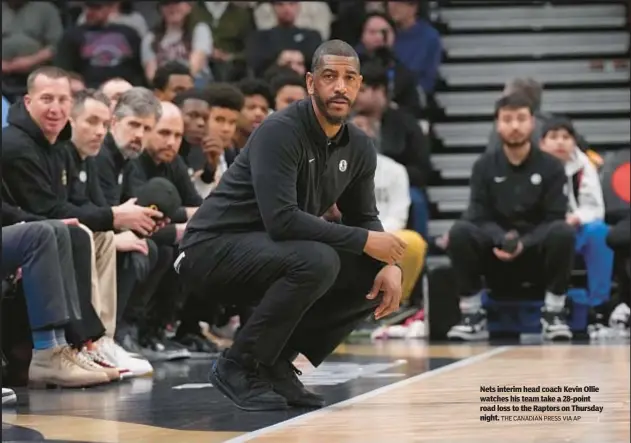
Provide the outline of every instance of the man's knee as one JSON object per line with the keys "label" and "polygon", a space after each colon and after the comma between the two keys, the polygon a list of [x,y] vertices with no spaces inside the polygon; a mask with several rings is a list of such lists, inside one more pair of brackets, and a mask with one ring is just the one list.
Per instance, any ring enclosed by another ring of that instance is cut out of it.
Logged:
{"label": "man's knee", "polygon": [[574,248],[576,233],[575,228],[564,222],[566,221],[558,220],[551,223],[549,228],[546,234],[544,242],[549,243],[563,247]]}
{"label": "man's knee", "polygon": [[325,244],[317,242],[302,242],[299,246],[295,248],[295,252],[291,256],[292,264],[290,268],[292,271],[301,273],[303,278],[312,278],[315,280],[333,284],[339,273],[341,266],[340,258],[337,252],[331,247]]}
{"label": "man's knee", "polygon": [[458,246],[464,243],[465,244],[469,243],[473,241],[479,228],[472,223],[468,221],[464,220],[457,220],[452,226],[449,231],[448,236],[449,237],[448,244],[448,248],[455,246]]}
{"label": "man's knee", "polygon": [[46,222],[35,222],[27,225],[28,229],[27,235],[32,238],[33,241],[39,245],[44,244],[48,242],[53,242],[56,244],[55,230],[51,225]]}

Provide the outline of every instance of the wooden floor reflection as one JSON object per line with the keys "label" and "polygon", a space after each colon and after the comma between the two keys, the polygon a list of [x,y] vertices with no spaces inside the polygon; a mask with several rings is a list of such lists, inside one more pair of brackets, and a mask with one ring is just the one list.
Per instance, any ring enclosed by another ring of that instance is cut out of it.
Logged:
{"label": "wooden floor reflection", "polygon": [[[19,403],[16,414],[3,410],[3,433],[21,441],[67,441],[96,443],[125,442],[211,442],[337,443],[418,442],[462,443],[525,442],[617,443],[629,441],[630,353],[628,344],[604,346],[557,345],[501,347],[458,345],[427,346],[422,342],[393,342],[341,346],[332,359],[329,376],[339,378],[335,383],[320,378],[326,386],[315,386],[316,391],[324,394],[333,405],[319,411],[303,414],[244,413],[234,408],[207,383],[207,363],[188,363],[159,368],[154,378],[97,390],[40,392],[18,390]],[[581,416],[580,421],[516,421],[480,422],[480,396],[511,394],[480,393],[480,386],[597,386],[600,392],[581,394],[591,396],[589,404],[603,406],[603,412],[542,413],[534,412],[510,412],[503,415],[560,415]],[[307,378],[317,373],[302,359],[299,363]]]}

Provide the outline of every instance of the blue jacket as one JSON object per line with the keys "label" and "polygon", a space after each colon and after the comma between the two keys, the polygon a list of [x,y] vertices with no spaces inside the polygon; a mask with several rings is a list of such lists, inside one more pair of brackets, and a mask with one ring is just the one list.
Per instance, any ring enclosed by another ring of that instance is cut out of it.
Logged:
{"label": "blue jacket", "polygon": [[419,20],[415,25],[406,30],[398,30],[394,46],[394,51],[398,59],[411,71],[417,76],[417,84],[422,87],[423,91],[427,94],[433,93],[440,63],[442,58],[442,49],[439,32],[425,20]]}

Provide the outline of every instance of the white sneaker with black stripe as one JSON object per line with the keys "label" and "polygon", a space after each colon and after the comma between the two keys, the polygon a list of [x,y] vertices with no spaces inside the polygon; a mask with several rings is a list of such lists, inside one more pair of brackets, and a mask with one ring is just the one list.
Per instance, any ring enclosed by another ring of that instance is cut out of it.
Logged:
{"label": "white sneaker with black stripe", "polygon": [[540,321],[542,326],[542,335],[544,340],[557,341],[570,341],[573,337],[572,331],[567,323],[567,311],[564,309],[560,311],[553,311],[543,307]]}
{"label": "white sneaker with black stripe", "polygon": [[447,334],[447,339],[455,341],[474,341],[489,340],[489,333],[487,327],[487,318],[485,309],[481,309],[474,313],[461,314],[461,321],[450,329]]}
{"label": "white sneaker with black stripe", "polygon": [[618,332],[619,336],[628,338],[630,335],[630,326],[631,308],[625,303],[619,303],[616,307],[612,312],[609,319],[609,326],[613,329]]}
{"label": "white sneaker with black stripe", "polygon": [[12,389],[2,387],[2,406],[7,406],[15,404],[17,400],[17,397],[15,393]]}

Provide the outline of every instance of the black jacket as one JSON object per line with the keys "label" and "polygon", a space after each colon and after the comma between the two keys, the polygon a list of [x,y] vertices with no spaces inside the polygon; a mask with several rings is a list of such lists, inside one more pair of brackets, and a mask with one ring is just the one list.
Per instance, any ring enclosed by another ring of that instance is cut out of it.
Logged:
{"label": "black jacket", "polygon": [[[328,139],[316,119],[311,99],[305,99],[269,116],[253,133],[231,167],[224,173],[218,186],[208,197],[190,221],[180,247],[185,249],[216,234],[258,231],[266,231],[274,241],[309,240],[325,243],[337,248],[359,254],[363,252],[369,230],[383,231],[376,206],[374,191],[374,176],[376,165],[376,152],[372,142],[362,131],[352,125],[345,125],[334,139]],[[344,225],[326,222],[319,217],[336,201],[344,217]]]}
{"label": "black jacket", "polygon": [[406,167],[409,178],[410,186],[424,189],[427,185],[431,172],[430,149],[429,140],[423,132],[417,121],[406,112],[401,110],[388,108],[382,117],[381,126],[381,133],[380,152]]}
{"label": "black jacket", "polygon": [[71,195],[72,203],[79,205],[92,205],[96,207],[108,207],[108,205],[101,187],[96,162],[94,158],[88,157],[84,159],[80,156],[78,150],[72,142],[65,144],[72,162]]}
{"label": "black jacket", "polygon": [[41,130],[29,115],[21,100],[11,107],[8,118],[9,125],[3,129],[2,138],[2,177],[17,206],[33,214],[52,219],[76,218],[95,232],[113,230],[113,214],[111,208],[98,208],[73,204],[72,190],[73,164],[64,145],[70,139],[71,129],[69,123],[63,130],[55,144],[51,145],[45,137]]}
{"label": "black jacket", "polygon": [[564,220],[568,209],[568,199],[564,191],[566,180],[564,165],[557,159],[533,146],[528,157],[518,167],[510,164],[502,149],[483,154],[474,164],[471,179],[471,193],[469,206],[465,218],[476,224],[491,236],[495,245],[500,245],[506,233],[511,230],[516,230],[520,234],[524,247],[531,246],[541,241],[549,223],[556,220]]}
{"label": "black jacket", "polygon": [[[182,206],[177,212],[171,221],[174,223],[183,223],[187,222],[186,207],[199,207],[202,203],[202,198],[197,192],[191,180],[184,160],[178,155],[173,162],[166,164],[156,164],[151,158],[148,153],[144,152],[139,158],[131,162],[134,166],[133,173],[136,176],[132,179],[140,186],[153,178],[158,177],[166,178],[175,186],[182,201]],[[174,244],[176,237],[175,225],[171,224],[163,228],[151,237],[160,243]],[[128,181],[128,177],[124,177],[124,181]]]}
{"label": "black jacket", "polygon": [[133,190],[138,184],[138,180],[134,172],[134,164],[126,159],[118,148],[112,136],[108,133],[98,154],[95,159],[99,180],[103,194],[108,205],[113,206],[118,206],[134,196]]}

